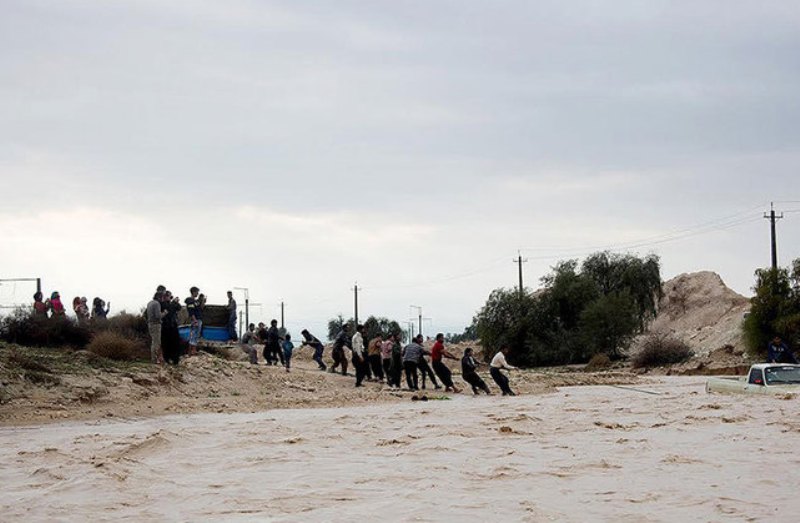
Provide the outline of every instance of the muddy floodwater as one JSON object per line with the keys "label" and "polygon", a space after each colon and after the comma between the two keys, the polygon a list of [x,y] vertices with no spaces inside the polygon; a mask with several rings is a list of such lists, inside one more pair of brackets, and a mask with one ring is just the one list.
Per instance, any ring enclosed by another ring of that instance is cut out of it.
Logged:
{"label": "muddy floodwater", "polygon": [[556,393],[511,398],[458,396],[449,401],[409,402],[342,408],[268,411],[255,414],[204,414],[93,422],[76,422],[0,429],[0,511],[3,521],[202,521],[596,521],[799,521],[800,513],[800,399],[707,395],[700,378],[662,378],[653,383],[628,387],[596,386],[560,388]]}

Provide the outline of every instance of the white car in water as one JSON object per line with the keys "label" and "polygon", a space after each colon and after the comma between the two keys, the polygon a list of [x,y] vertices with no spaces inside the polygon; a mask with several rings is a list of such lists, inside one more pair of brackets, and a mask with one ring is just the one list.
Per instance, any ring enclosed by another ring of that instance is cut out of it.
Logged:
{"label": "white car in water", "polygon": [[788,364],[759,363],[752,365],[747,376],[730,378],[710,378],[706,384],[706,392],[736,393],[769,394],[783,395],[800,393],[800,365]]}

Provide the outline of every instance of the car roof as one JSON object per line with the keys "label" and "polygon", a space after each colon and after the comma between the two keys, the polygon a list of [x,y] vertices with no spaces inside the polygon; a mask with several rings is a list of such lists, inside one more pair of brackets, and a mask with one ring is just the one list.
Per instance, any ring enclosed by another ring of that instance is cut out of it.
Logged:
{"label": "car roof", "polygon": [[767,363],[760,363],[758,364],[753,364],[751,368],[762,369],[774,367],[782,367],[780,368],[787,367],[800,368],[800,365],[796,364],[789,364]]}

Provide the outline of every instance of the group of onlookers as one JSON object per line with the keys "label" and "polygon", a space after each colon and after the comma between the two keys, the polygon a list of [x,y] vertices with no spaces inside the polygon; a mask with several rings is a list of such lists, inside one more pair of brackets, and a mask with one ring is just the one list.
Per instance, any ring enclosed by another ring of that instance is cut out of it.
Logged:
{"label": "group of onlookers", "polygon": [[[110,310],[110,301],[108,304],[99,297],[95,297],[90,308],[86,297],[77,297],[73,298],[72,307],[79,324],[84,325],[95,319],[106,319]],[[66,317],[66,311],[58,291],[54,291],[49,298],[45,299],[39,290],[33,296],[34,302],[33,307],[34,315],[41,318],[54,317]]]}
{"label": "group of onlookers", "polygon": [[[277,366],[279,361],[288,373],[291,367],[291,363],[294,347],[291,337],[283,328],[279,328],[277,320],[272,319],[268,329],[263,322],[259,322],[257,329],[254,323],[249,324],[247,330],[241,340],[243,349],[248,355],[251,364],[258,364],[258,354],[257,345],[263,345],[262,355],[267,365]],[[320,358],[317,362],[325,367]],[[305,336],[309,331],[303,330]]]}
{"label": "group of onlookers", "polygon": [[[178,314],[182,307],[179,297],[175,296],[163,285],[159,285],[152,299],[145,308],[145,315],[151,340],[151,362],[161,364],[167,362],[177,365],[182,354],[182,345],[178,327]],[[190,296],[184,300],[191,320],[188,355],[192,355],[197,353],[197,342],[202,324],[202,310],[205,304],[205,298],[199,294],[198,287],[191,287]]]}

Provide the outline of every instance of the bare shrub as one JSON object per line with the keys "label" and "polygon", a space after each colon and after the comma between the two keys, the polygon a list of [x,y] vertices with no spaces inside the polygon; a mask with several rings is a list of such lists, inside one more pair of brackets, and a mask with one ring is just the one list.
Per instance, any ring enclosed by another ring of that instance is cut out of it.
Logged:
{"label": "bare shrub", "polygon": [[147,322],[145,318],[142,314],[131,314],[124,311],[110,317],[103,322],[98,322],[95,327],[95,332],[110,331],[116,333],[128,338],[133,338],[148,339],[149,337]]}
{"label": "bare shrub", "polygon": [[28,346],[51,347],[67,347],[82,348],[88,343],[91,334],[87,328],[79,325],[69,318],[63,316],[59,317],[43,318],[34,316],[32,312],[22,309],[18,309],[11,315],[3,318],[0,324],[0,338],[11,343]]}
{"label": "bare shrub", "polygon": [[605,353],[596,353],[590,360],[585,367],[584,370],[589,371],[597,371],[607,369],[611,366],[612,363],[610,357]]}
{"label": "bare shrub", "polygon": [[149,359],[150,355],[147,346],[141,340],[133,339],[112,331],[104,331],[96,334],[87,347],[87,350],[101,357],[115,360],[130,361],[144,359]]}
{"label": "bare shrub", "polygon": [[661,333],[651,333],[645,338],[641,349],[632,359],[632,363],[634,368],[654,367],[679,363],[684,361],[693,356],[693,352],[685,342],[667,334]]}

